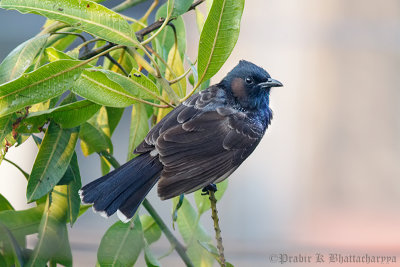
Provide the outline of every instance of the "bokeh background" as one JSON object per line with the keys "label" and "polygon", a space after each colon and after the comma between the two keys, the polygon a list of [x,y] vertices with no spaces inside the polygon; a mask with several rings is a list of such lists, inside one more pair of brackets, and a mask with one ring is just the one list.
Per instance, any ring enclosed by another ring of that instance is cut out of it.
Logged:
{"label": "bokeh background", "polygon": [[[284,87],[273,89],[271,99],[274,119],[259,147],[230,178],[228,190],[218,204],[221,225],[227,259],[236,266],[283,266],[270,260],[272,254],[280,253],[309,255],[334,253],[382,256],[397,256],[397,263],[388,266],[399,266],[400,258],[400,17],[400,1],[393,0],[377,1],[353,0],[277,0],[249,1],[245,3],[240,36],[232,55],[212,81],[217,82],[241,59],[246,59],[266,68],[273,77],[283,82]],[[116,218],[105,219],[89,211],[79,219],[70,232],[75,266],[94,266],[98,246],[102,236]],[[36,34],[44,22],[44,18],[34,15],[24,15],[11,11],[0,10],[0,56],[1,60],[16,46]],[[25,178],[4,160],[0,167],[0,191],[18,209],[26,208],[25,190],[26,184]],[[117,159],[122,163],[126,160],[130,113],[128,109],[112,138]],[[7,156],[29,172],[38,149],[29,141],[20,147],[11,149]],[[100,176],[98,156],[83,157],[80,151],[78,157],[84,184]],[[193,60],[197,53],[198,34],[193,13],[186,15],[188,42],[188,54]],[[166,221],[170,221],[171,202],[160,202],[153,189],[149,197]],[[163,259],[164,266],[183,266],[177,255]],[[151,3],[144,3],[126,12],[136,18]],[[168,241],[164,240],[153,249],[159,256],[168,250]],[[207,213],[201,221],[213,236],[211,220]],[[309,264],[286,264],[286,266],[314,266]],[[105,5],[112,6],[118,1],[107,1]],[[138,265],[145,265],[142,257]],[[314,264],[321,267],[329,264]]]}

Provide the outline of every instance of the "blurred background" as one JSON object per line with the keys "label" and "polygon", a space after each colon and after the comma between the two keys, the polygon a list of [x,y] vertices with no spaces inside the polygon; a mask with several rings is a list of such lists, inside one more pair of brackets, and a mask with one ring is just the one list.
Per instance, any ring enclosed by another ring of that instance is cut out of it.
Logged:
{"label": "blurred background", "polygon": [[[246,2],[242,20],[240,37],[232,54],[219,73],[211,80],[217,82],[243,58],[264,67],[273,77],[283,83],[285,87],[273,89],[271,99],[274,119],[264,138],[256,150],[229,179],[228,189],[218,205],[220,220],[227,259],[236,266],[277,266],[282,264],[271,262],[270,256],[278,253],[311,255],[335,253],[378,256],[396,256],[400,263],[400,7],[400,1],[330,0],[267,0]],[[116,218],[105,219],[89,211],[81,217],[70,231],[75,266],[95,266],[96,252],[102,236]],[[11,11],[0,10],[0,61],[15,47],[35,35],[45,20],[35,15],[24,15]],[[3,161],[0,167],[0,192],[18,209],[26,208],[25,179],[15,168]],[[126,161],[130,114],[127,110],[113,137],[115,156],[121,163]],[[29,172],[37,152],[34,142],[28,141],[18,148],[11,148],[7,156]],[[84,158],[78,150],[82,180],[84,184],[100,176],[100,163],[96,155]],[[189,57],[193,59],[197,56],[198,34],[192,13],[186,15]],[[149,198],[166,221],[170,222],[171,202],[159,200],[153,189]],[[163,266],[182,266],[180,259],[175,255],[162,260]],[[146,2],[126,12],[135,18],[151,4]],[[167,240],[162,240],[153,250],[159,256],[169,249]],[[214,235],[210,213],[202,217],[202,224]],[[104,5],[113,6],[118,1],[106,1]],[[314,266],[309,264],[286,264],[290,266]],[[137,266],[144,265],[143,256]]]}

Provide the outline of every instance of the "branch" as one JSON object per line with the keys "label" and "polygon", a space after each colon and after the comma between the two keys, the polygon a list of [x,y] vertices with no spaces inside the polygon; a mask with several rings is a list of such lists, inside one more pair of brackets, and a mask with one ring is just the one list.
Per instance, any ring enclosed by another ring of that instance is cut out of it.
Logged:
{"label": "branch", "polygon": [[[160,18],[160,19],[156,21],[148,26],[136,32],[135,34],[138,40],[142,43],[144,36],[160,28],[163,24],[165,20],[165,18]],[[117,44],[110,43],[93,51],[92,51],[81,56],[80,59],[87,59],[116,45]],[[188,11],[193,10],[199,5],[205,1],[206,0],[198,0],[189,7]],[[134,4],[139,3],[139,1],[137,0],[128,0],[120,4],[125,4],[129,3],[133,5]],[[118,6],[113,9],[116,11],[122,11],[120,10],[116,10]],[[175,17],[169,19],[169,22],[176,18],[173,18]],[[62,27],[62,25],[58,25],[58,27]],[[46,32],[50,31],[48,28]]]}
{"label": "branch", "polygon": [[215,237],[217,241],[217,246],[219,254],[219,262],[221,266],[221,267],[225,267],[226,266],[224,253],[224,249],[222,241],[221,232],[219,224],[218,212],[217,211],[216,204],[217,200],[216,200],[214,191],[213,190],[209,190],[209,197],[211,205],[212,214],[212,218],[214,222],[215,235],[217,235]]}
{"label": "branch", "polygon": [[180,256],[187,266],[194,266],[193,264],[186,253],[186,250],[175,237],[165,224],[161,218],[153,207],[147,199],[144,199],[143,204],[142,202],[143,205],[156,222],[157,224],[164,233],[167,238],[169,241],[174,247],[174,248]]}
{"label": "branch", "polygon": [[[165,20],[165,18],[161,18],[159,19],[145,28],[142,29],[135,33],[139,41],[142,42],[144,37],[145,36],[150,33],[160,28],[163,24]],[[191,5],[187,11],[193,10],[199,5],[205,1],[206,0],[199,0],[197,1]],[[168,23],[171,21],[175,19],[175,17],[173,17],[169,19]]]}

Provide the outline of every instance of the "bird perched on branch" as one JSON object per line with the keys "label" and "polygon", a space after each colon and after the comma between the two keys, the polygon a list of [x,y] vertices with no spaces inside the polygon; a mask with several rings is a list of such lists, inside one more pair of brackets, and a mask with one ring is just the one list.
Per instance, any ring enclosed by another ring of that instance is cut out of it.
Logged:
{"label": "bird perched on branch", "polygon": [[272,119],[272,112],[269,106],[270,88],[283,86],[280,82],[271,78],[269,74],[263,69],[250,62],[242,60],[221,82],[195,94],[173,110],[152,128],[144,140],[134,151],[138,156],[123,165],[119,168],[83,187],[80,192],[83,203],[93,203],[94,210],[101,213],[107,217],[117,212],[122,221],[127,221],[132,218],[139,206],[153,186],[158,182],[158,194],[161,199],[168,199],[186,193],[190,193],[214,183],[221,182],[236,170],[240,165],[254,150],[260,141]]}

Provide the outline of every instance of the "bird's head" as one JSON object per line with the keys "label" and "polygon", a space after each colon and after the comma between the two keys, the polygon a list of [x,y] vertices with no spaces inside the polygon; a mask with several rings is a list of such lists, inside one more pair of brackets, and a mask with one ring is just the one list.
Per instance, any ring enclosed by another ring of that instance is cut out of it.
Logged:
{"label": "bird's head", "polygon": [[263,106],[268,106],[269,102],[269,95],[271,87],[279,87],[284,86],[280,82],[271,78],[267,71],[260,67],[250,62],[243,60],[241,60],[237,66],[229,72],[225,78],[219,83],[224,87],[227,92],[233,96],[235,102],[245,109],[252,109],[263,108]]}

